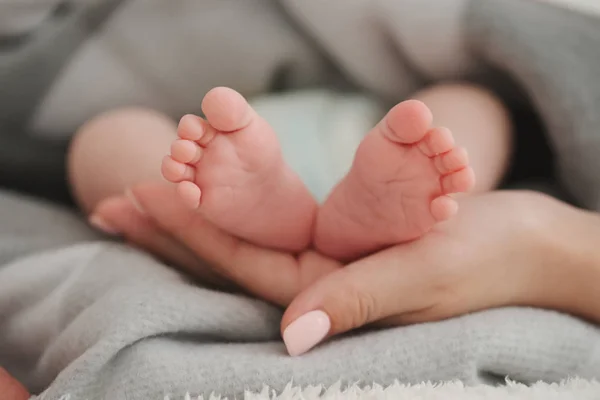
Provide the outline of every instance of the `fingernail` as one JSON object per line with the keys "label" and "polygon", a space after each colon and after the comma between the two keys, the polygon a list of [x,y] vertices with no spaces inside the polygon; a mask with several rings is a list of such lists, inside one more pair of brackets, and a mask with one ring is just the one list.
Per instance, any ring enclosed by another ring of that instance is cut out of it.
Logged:
{"label": "fingernail", "polygon": [[125,196],[129,199],[132,204],[136,209],[139,213],[145,215],[146,213],[145,211],[131,190],[132,189],[127,189],[125,192]]}
{"label": "fingernail", "polygon": [[90,225],[103,232],[110,235],[119,235],[120,233],[117,229],[111,226],[106,220],[101,217],[97,215],[92,215],[89,219],[89,221]]}
{"label": "fingernail", "polygon": [[327,335],[331,327],[331,323],[328,315],[322,311],[317,310],[309,312],[303,315],[290,324],[283,332],[283,339],[289,354],[292,356],[297,356],[305,353],[321,342]]}

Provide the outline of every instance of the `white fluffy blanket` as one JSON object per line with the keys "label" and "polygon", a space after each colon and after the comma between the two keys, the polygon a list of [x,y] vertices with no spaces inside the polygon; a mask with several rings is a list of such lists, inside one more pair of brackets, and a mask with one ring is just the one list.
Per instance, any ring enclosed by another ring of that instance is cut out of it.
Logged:
{"label": "white fluffy blanket", "polygon": [[[380,400],[386,399],[403,400],[508,400],[569,400],[573,399],[584,400],[593,400],[600,399],[600,382],[575,379],[555,384],[539,383],[529,386],[510,382],[504,387],[494,387],[481,385],[468,387],[459,382],[452,382],[440,385],[425,383],[418,385],[409,386],[398,383],[385,387],[377,385],[365,388],[353,387],[343,390],[339,384],[326,389],[320,386],[314,386],[303,389],[289,384],[282,393],[277,393],[265,387],[260,393],[247,392],[244,396],[245,400]],[[203,397],[194,398],[187,395],[183,400],[204,400]],[[218,396],[213,395],[206,400],[226,400]],[[165,400],[176,400],[166,397]]]}

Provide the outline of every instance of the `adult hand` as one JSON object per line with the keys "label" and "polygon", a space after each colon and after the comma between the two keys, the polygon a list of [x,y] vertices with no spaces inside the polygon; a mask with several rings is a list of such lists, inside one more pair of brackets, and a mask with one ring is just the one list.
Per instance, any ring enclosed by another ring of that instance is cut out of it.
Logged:
{"label": "adult hand", "polygon": [[253,245],[230,235],[213,226],[198,214],[181,203],[173,186],[162,184],[145,184],[136,187],[125,195],[108,199],[100,203],[90,219],[92,224],[108,233],[122,235],[130,242],[156,255],[176,267],[184,270],[201,281],[221,288],[241,290],[280,306],[286,307],[300,291],[324,275],[341,268],[341,264],[310,250],[298,255],[294,255]]}
{"label": "adult hand", "polygon": [[26,400],[30,398],[29,394],[25,388],[11,376],[2,368],[0,366],[0,399],[5,400]]}
{"label": "adult hand", "polygon": [[[232,237],[208,224],[195,212],[186,210],[177,200],[171,187],[150,183],[132,190],[139,213],[126,198],[114,198],[100,205],[96,216],[130,240],[181,265],[205,278],[211,274],[232,282],[261,298],[287,307],[281,326],[284,340],[291,355],[304,353],[327,337],[369,324],[399,325],[438,320],[488,308],[513,305],[525,305],[564,309],[570,307],[567,281],[576,273],[563,267],[569,253],[569,239],[579,227],[570,227],[580,211],[542,195],[525,192],[497,192],[463,198],[459,216],[437,227],[423,238],[388,249],[345,266],[309,251],[297,257],[287,254],[254,246]],[[207,274],[208,267],[197,259],[205,259],[214,271]]]}

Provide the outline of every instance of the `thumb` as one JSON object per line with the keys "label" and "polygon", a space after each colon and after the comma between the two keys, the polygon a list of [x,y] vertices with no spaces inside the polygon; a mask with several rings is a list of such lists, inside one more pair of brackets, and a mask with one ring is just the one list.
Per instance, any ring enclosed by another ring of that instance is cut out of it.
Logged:
{"label": "thumb", "polygon": [[400,247],[394,248],[381,252],[329,274],[302,291],[291,303],[284,314],[281,326],[283,339],[290,355],[294,356],[303,354],[328,337],[349,331],[388,317],[429,307],[432,300],[427,290],[426,268],[421,268],[426,258],[418,257],[412,244],[407,244]]}

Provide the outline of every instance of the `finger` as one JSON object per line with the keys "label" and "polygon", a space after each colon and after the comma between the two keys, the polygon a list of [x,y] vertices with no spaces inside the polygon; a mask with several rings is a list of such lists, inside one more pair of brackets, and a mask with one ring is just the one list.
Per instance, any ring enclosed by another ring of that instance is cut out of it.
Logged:
{"label": "finger", "polygon": [[17,381],[11,376],[2,368],[0,366],[0,398],[7,400],[26,400],[30,398],[28,391]]}
{"label": "finger", "polygon": [[284,315],[282,322],[282,334],[290,355],[299,355],[309,350],[327,337],[351,330],[385,318],[427,308],[433,306],[433,299],[428,290],[430,286],[428,260],[425,252],[420,249],[420,242],[418,241],[386,250],[347,266],[326,276],[302,292],[290,305]]}
{"label": "finger", "polygon": [[279,305],[285,306],[306,286],[324,274],[339,267],[337,263],[309,253],[297,258],[290,254],[255,246],[221,231],[203,219],[201,215],[185,207],[179,202],[173,188],[154,184],[135,187],[132,192],[139,204],[158,226],[182,243],[196,255],[207,261],[219,273],[254,295]]}
{"label": "finger", "polygon": [[158,228],[152,220],[138,210],[127,196],[119,196],[107,199],[100,203],[90,218],[91,224],[109,233],[120,234],[130,242],[154,254],[175,267],[183,269],[197,278],[203,283],[223,288],[232,289],[234,285],[214,272],[208,265],[197,257],[189,250]]}

